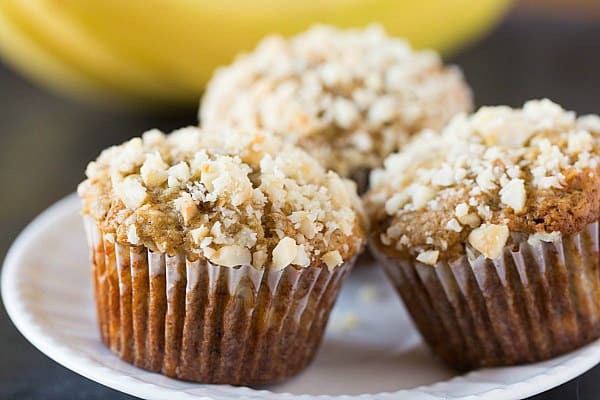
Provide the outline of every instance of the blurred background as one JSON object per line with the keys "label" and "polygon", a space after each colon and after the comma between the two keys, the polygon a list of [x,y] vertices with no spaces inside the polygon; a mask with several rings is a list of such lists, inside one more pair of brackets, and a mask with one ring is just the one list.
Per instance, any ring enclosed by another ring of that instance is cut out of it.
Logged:
{"label": "blurred background", "polygon": [[[460,65],[474,90],[477,105],[500,104],[519,106],[527,99],[547,97],[579,113],[600,113],[600,0],[381,0],[264,0],[258,3],[235,0],[208,1],[112,0],[42,0],[32,1],[0,0],[0,188],[0,260],[20,230],[37,214],[57,200],[73,191],[83,176],[84,166],[104,148],[156,127],[167,131],[196,122],[196,110],[203,86],[216,65],[230,62],[237,51],[250,49],[263,34],[274,32],[291,33],[303,30],[317,21],[344,26],[359,26],[375,20],[384,24],[390,34],[406,36],[416,48],[431,47],[441,51],[447,61]],[[22,339],[0,306],[0,399],[124,399],[129,397],[94,383],[52,362]],[[536,396],[535,400],[568,399],[596,399],[600,388],[600,366],[583,376],[549,392]]]}

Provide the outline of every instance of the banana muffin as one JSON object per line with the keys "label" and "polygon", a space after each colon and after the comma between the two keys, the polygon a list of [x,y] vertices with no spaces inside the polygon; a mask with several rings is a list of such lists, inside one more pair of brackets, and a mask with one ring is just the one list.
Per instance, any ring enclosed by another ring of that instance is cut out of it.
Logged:
{"label": "banana muffin", "polygon": [[78,186],[90,248],[98,317],[102,341],[123,359],[140,367],[184,380],[241,385],[254,385],[278,382],[299,372],[310,362],[319,346],[328,317],[342,283],[364,243],[363,217],[353,183],[323,169],[318,162],[301,150],[285,145],[266,133],[244,133],[200,130],[191,126],[167,135],[155,130],[104,151],[86,170],[87,179]]}
{"label": "banana muffin", "polygon": [[372,226],[369,245],[393,282],[427,343],[444,361],[459,369],[533,362],[562,354],[600,337],[599,213],[600,207],[600,118],[595,115],[578,117],[548,100],[527,102],[521,110],[504,107],[484,107],[471,116],[458,116],[439,134],[429,131],[421,133],[401,152],[386,158],[384,168],[372,172],[372,186],[366,197],[366,207]]}
{"label": "banana muffin", "polygon": [[401,39],[388,37],[381,27],[374,25],[362,30],[356,29],[342,30],[327,26],[317,26],[303,33],[288,39],[278,36],[271,36],[264,39],[252,53],[240,55],[233,64],[218,70],[208,85],[200,110],[200,122],[205,127],[224,125],[246,128],[264,128],[305,149],[327,168],[356,180],[360,188],[365,189],[369,169],[380,166],[386,156],[396,151],[415,133],[425,128],[440,129],[457,113],[470,111],[472,104],[470,90],[458,68],[444,66],[438,55],[432,51],[413,51],[408,43]]}

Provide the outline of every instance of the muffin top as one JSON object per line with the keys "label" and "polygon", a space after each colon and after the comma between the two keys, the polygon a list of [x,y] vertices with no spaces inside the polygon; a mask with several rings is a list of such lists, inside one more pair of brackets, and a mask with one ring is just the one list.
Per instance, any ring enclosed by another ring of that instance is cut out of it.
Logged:
{"label": "muffin top", "polygon": [[83,203],[83,214],[93,217],[106,237],[133,246],[143,245],[151,250],[170,254],[183,253],[191,260],[203,258],[215,264],[225,266],[252,265],[257,268],[281,269],[291,264],[301,266],[326,264],[331,269],[359,253],[364,241],[360,205],[353,183],[325,170],[310,156],[301,150],[284,144],[268,133],[247,133],[216,131],[202,131],[191,126],[166,135],[157,130],[146,132],[143,136],[103,151],[97,160],[89,164],[86,171],[87,179],[79,185],[78,191]]}
{"label": "muffin top", "polygon": [[252,53],[239,56],[233,64],[218,70],[207,88],[200,113],[201,124],[206,127],[224,124],[247,128],[264,128],[306,149],[326,167],[346,176],[360,170],[380,166],[385,157],[400,148],[412,134],[424,128],[441,129],[454,115],[471,110],[471,93],[459,70],[453,67],[444,67],[438,55],[431,51],[413,51],[406,41],[388,37],[380,26],[371,26],[363,30],[342,30],[326,26],[317,26],[288,40],[280,36],[271,36],[264,39]]}
{"label": "muffin top", "polygon": [[382,168],[371,173],[371,188],[366,197],[366,208],[374,228],[372,238],[375,244],[387,253],[433,265],[439,260],[452,260],[466,253],[473,259],[481,254],[490,259],[499,258],[505,246],[525,240],[532,244],[559,239],[560,235],[581,232],[587,224],[598,220],[600,204],[600,118],[595,115],[579,117],[548,100],[528,101],[521,110],[507,107],[484,107],[471,116],[458,115],[440,134],[430,131],[421,132],[402,152],[387,157]]}

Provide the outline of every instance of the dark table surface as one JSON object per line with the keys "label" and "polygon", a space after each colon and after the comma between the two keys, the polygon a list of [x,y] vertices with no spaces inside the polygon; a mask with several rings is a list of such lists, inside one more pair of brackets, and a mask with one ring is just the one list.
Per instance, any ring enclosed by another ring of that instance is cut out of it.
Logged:
{"label": "dark table surface", "polygon": [[[154,127],[167,130],[195,123],[195,109],[175,110],[159,113],[155,111],[138,112],[101,109],[55,96],[30,84],[0,64],[0,212],[0,260],[17,234],[33,217],[55,201],[73,191],[80,180],[87,162],[96,157],[100,150]],[[600,20],[543,19],[539,17],[512,15],[490,36],[466,49],[451,60],[461,66],[474,90],[477,104],[506,104],[516,106],[531,98],[548,97],[580,113],[600,112]],[[39,352],[20,335],[7,317],[4,307],[0,307],[0,399],[127,399],[132,398],[90,381],[62,367]],[[580,377],[557,388],[532,398],[536,400],[567,399],[591,400],[600,398],[600,365]]]}

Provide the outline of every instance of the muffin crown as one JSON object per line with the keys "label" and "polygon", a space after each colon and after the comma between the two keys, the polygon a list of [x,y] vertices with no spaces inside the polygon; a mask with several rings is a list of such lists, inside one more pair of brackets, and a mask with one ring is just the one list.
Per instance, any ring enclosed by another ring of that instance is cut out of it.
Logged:
{"label": "muffin crown", "polygon": [[363,244],[364,235],[360,222],[360,203],[351,182],[323,169],[314,159],[301,150],[285,145],[267,133],[245,133],[201,130],[191,127],[166,135],[157,130],[146,132],[143,136],[105,150],[86,170],[87,179],[80,184],[78,191],[83,201],[83,212],[96,220],[104,234],[120,243],[147,247],[151,250],[173,254],[184,252],[192,260],[203,257],[215,264],[226,266],[251,265],[257,268],[269,267],[279,269],[291,264],[305,267],[314,263],[324,263],[332,269],[355,255]]}
{"label": "muffin crown", "polygon": [[405,253],[426,264],[435,264],[440,258],[451,259],[466,252],[473,258],[481,254],[491,259],[498,258],[507,244],[521,240],[533,242],[557,240],[561,235],[580,232],[587,224],[597,220],[600,212],[600,118],[595,115],[579,117],[548,100],[528,101],[521,110],[507,107],[484,107],[471,116],[457,116],[440,134],[430,131],[421,132],[403,151],[387,158],[382,169],[374,170],[371,176],[371,189],[366,198],[366,206],[374,227],[375,240],[389,251]]}
{"label": "muffin crown", "polygon": [[471,94],[458,68],[445,68],[437,54],[431,51],[412,51],[408,43],[402,40],[388,37],[381,27],[375,25],[362,30],[342,30],[327,26],[317,26],[288,40],[278,35],[265,38],[252,53],[240,56],[232,65],[219,69],[209,84],[201,108],[201,123],[206,127],[223,124],[236,126],[267,129],[306,148],[327,167],[347,176],[358,168],[380,166],[383,158],[400,147],[411,134],[425,128],[441,128],[456,113],[471,110]]}

